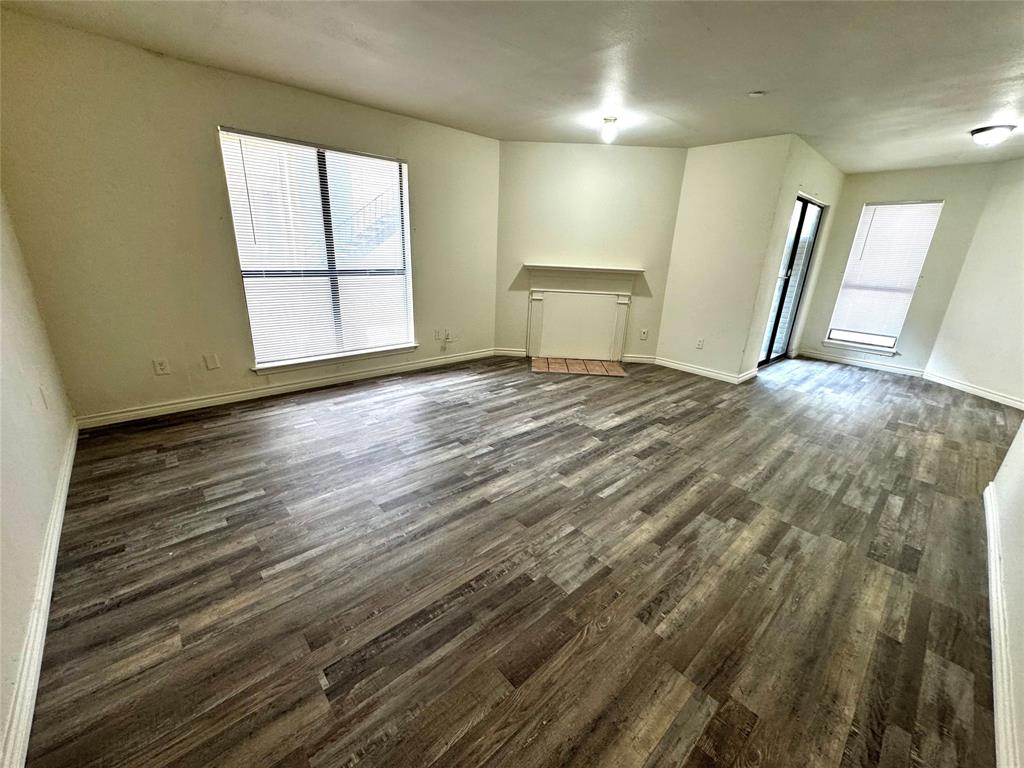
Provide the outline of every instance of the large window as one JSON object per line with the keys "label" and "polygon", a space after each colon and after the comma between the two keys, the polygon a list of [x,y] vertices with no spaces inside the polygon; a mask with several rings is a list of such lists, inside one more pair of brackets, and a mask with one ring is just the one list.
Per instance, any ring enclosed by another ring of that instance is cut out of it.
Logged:
{"label": "large window", "polygon": [[241,272],[243,279],[257,368],[405,347],[414,344],[413,331],[407,181],[407,166],[400,161],[346,153],[221,129],[220,138]]}
{"label": "large window", "polygon": [[888,349],[894,349],[903,326],[943,205],[942,201],[917,203],[867,204],[863,208],[827,336],[828,340]]}

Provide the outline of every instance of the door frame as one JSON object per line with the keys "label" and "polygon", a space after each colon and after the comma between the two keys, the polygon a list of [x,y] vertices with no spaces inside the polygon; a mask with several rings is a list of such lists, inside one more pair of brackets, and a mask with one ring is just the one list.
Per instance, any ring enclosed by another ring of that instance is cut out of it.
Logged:
{"label": "door frame", "polygon": [[803,292],[813,259],[818,237],[826,211],[826,206],[803,195],[797,195],[797,202],[803,202],[788,259],[787,267],[782,289],[779,296],[777,309],[767,350],[767,357],[757,362],[757,367],[761,368],[776,362],[787,356],[790,338],[787,342],[786,349],[773,357],[772,350],[774,348],[782,318],[782,307],[785,303],[800,242],[800,236],[809,205],[819,208],[820,212],[817,225],[808,252],[806,265],[800,280],[799,290],[793,309],[790,331],[791,336],[803,297]]}

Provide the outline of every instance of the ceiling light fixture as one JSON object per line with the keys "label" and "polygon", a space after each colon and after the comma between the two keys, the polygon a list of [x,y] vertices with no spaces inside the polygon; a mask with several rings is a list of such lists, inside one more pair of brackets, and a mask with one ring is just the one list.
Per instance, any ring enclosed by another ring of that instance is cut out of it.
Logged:
{"label": "ceiling light fixture", "polygon": [[768,92],[765,90],[752,90],[747,93],[748,97],[755,98],[759,98],[765,96]]}
{"label": "ceiling light fixture", "polygon": [[1017,126],[1015,125],[996,125],[992,126],[987,126],[974,129],[970,133],[975,143],[980,146],[987,147],[992,147],[1002,143],[1008,138]]}
{"label": "ceiling light fixture", "polygon": [[617,117],[605,117],[603,120],[603,125],[600,132],[601,139],[606,143],[612,143],[617,138],[618,134]]}

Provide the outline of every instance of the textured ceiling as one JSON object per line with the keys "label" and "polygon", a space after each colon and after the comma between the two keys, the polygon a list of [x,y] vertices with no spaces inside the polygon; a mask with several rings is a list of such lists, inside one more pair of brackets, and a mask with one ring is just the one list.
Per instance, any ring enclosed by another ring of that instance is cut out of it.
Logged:
{"label": "textured ceiling", "polygon": [[[165,2],[4,2],[4,6],[184,59],[292,85],[505,140],[596,142],[600,118],[609,111],[620,116],[621,144],[687,147],[791,132],[800,135],[846,172],[996,160],[1024,156],[1024,127],[999,149],[977,149],[966,132],[992,121],[1024,123],[1024,2],[817,2],[613,3],[567,2],[365,2]],[[768,90],[763,98],[748,98],[748,90]]]}

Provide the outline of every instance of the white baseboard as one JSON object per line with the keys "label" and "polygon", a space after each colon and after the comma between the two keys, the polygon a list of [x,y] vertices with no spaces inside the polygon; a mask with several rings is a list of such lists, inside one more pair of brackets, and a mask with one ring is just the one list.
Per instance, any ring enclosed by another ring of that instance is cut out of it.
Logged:
{"label": "white baseboard", "polygon": [[757,376],[757,368],[739,374],[735,374],[724,371],[658,357],[654,360],[656,364],[683,371],[734,384],[738,384]]}
{"label": "white baseboard", "polygon": [[974,385],[959,380],[946,377],[925,371],[922,376],[927,380],[942,384],[974,395],[1024,410],[1024,399],[1011,396],[997,391]]}
{"label": "white baseboard", "polygon": [[1006,584],[1003,574],[1003,557],[1000,534],[999,514],[993,485],[989,484],[983,493],[987,531],[990,616],[992,643],[994,702],[994,718],[997,758],[996,764],[1002,768],[1022,765],[1024,752],[1019,741],[1021,734],[1016,717],[1014,701],[1015,694],[1014,685],[1024,684],[1014,676],[1010,646],[1011,631],[1006,609]]}
{"label": "white baseboard", "polygon": [[0,747],[0,766],[23,766],[26,757],[43,654],[53,582],[65,507],[77,443],[78,427],[72,424],[58,476],[58,480],[44,537],[42,553],[36,576],[34,594],[26,633],[19,660],[8,719],[4,726],[2,747]]}
{"label": "white baseboard", "polygon": [[997,391],[974,385],[958,380],[945,377],[920,369],[896,365],[891,363],[879,362],[824,353],[813,349],[802,348],[798,350],[798,355],[830,362],[853,365],[872,369],[888,371],[911,376],[919,377],[941,384],[981,397],[1024,410],[1024,399],[1011,396]]}
{"label": "white baseboard", "polygon": [[[77,419],[80,429],[101,426],[275,395],[368,378],[418,370],[449,364],[496,356],[526,357],[526,350],[521,348],[491,348],[335,374],[328,376],[213,395],[202,396],[82,416]],[[660,357],[641,355],[623,355],[622,362],[655,364],[735,384],[741,383],[757,376],[756,368],[737,374]],[[922,370],[840,356],[802,348],[797,353],[806,357],[917,376],[922,376]],[[968,385],[935,378],[934,380],[1020,408],[1024,406],[1019,400]]]}
{"label": "white baseboard", "polygon": [[353,371],[348,371],[325,376],[231,392],[187,398],[160,403],[81,416],[77,419],[79,428],[87,428],[107,425],[253,399],[392,374],[419,370],[494,356],[496,350],[489,348],[463,353],[453,354]]}
{"label": "white baseboard", "polygon": [[922,369],[915,368],[878,361],[868,360],[827,353],[812,349],[802,348],[798,350],[797,355],[825,361],[852,365],[877,370],[893,372],[917,377],[921,377],[923,373]]}
{"label": "white baseboard", "polygon": [[758,368],[754,368],[749,370],[738,375],[735,382],[738,384],[748,380],[754,378],[758,375]]}

